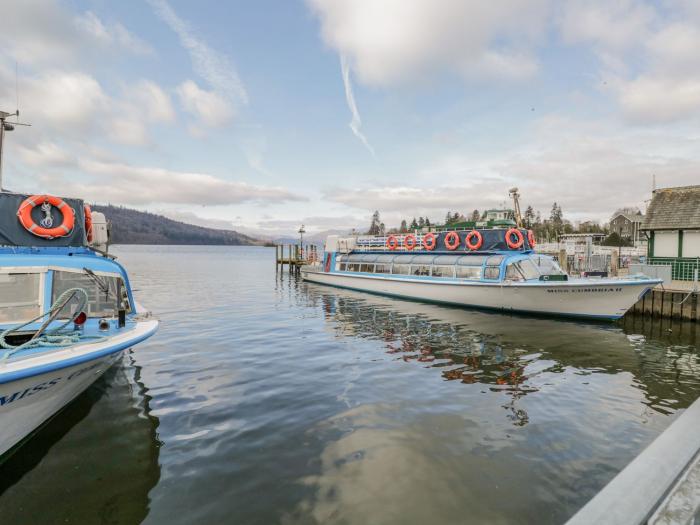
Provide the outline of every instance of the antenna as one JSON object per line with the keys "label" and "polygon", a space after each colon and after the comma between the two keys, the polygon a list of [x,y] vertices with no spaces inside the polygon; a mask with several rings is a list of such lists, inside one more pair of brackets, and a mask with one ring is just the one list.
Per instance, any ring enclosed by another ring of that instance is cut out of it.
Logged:
{"label": "antenna", "polygon": [[17,121],[11,123],[6,121],[7,118],[12,116],[19,117],[19,110],[17,110],[13,113],[8,113],[0,110],[0,193],[2,190],[2,179],[3,157],[3,148],[5,132],[9,132],[14,130],[16,125],[27,126],[31,126],[31,124],[25,123],[21,123]]}

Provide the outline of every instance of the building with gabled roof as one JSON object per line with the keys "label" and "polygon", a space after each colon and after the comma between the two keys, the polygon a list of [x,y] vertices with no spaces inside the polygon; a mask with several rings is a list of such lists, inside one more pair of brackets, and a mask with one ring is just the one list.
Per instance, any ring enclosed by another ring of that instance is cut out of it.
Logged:
{"label": "building with gabled roof", "polygon": [[654,189],[641,230],[645,232],[649,240],[648,247],[649,262],[653,264],[672,264],[673,279],[692,280],[694,273],[700,266],[700,185]]}

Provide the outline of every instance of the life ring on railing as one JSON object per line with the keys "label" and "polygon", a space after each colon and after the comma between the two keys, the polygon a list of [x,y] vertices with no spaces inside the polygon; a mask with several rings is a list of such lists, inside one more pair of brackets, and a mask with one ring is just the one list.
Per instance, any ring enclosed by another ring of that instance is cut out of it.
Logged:
{"label": "life ring on railing", "polygon": [[93,225],[92,220],[91,209],[88,204],[84,204],[85,226],[86,236],[88,243],[91,243],[93,239]]}
{"label": "life ring on railing", "polygon": [[446,234],[444,241],[446,248],[450,250],[456,250],[460,243],[460,238],[458,233],[454,231],[451,231]]}
{"label": "life ring on railing", "polygon": [[437,239],[434,233],[428,233],[423,236],[423,245],[425,249],[430,251],[434,250],[437,244]]}
{"label": "life ring on railing", "polygon": [[392,235],[391,235],[387,238],[386,245],[388,249],[393,251],[397,249],[399,245],[399,242],[396,236]]}
{"label": "life ring on railing", "polygon": [[[465,239],[466,247],[470,250],[478,250],[482,246],[483,242],[483,238],[480,232],[476,230],[471,230],[467,235]],[[476,236],[476,242],[472,244],[471,239]]]}
{"label": "life ring on railing", "polygon": [[[19,207],[17,213],[20,222],[25,229],[36,236],[51,240],[51,239],[63,237],[71,233],[75,223],[75,212],[66,202],[57,197],[46,195],[33,195],[24,200]],[[63,220],[60,226],[51,228],[53,221],[51,214],[51,206],[54,206],[61,212]],[[32,211],[37,205],[41,205],[45,216],[40,222],[40,224],[35,223],[31,215]]]}
{"label": "life ring on railing", "polygon": [[[519,249],[523,245],[524,241],[524,237],[521,231],[515,228],[511,228],[506,231],[505,238],[506,243],[510,249]],[[512,239],[512,236],[515,236],[515,240]]]}
{"label": "life ring on railing", "polygon": [[527,237],[527,238],[530,248],[534,248],[536,245],[536,241],[534,233],[532,230],[528,230]]}
{"label": "life ring on railing", "polygon": [[416,246],[416,239],[415,235],[411,234],[404,236],[403,244],[404,246],[408,251],[413,250]]}

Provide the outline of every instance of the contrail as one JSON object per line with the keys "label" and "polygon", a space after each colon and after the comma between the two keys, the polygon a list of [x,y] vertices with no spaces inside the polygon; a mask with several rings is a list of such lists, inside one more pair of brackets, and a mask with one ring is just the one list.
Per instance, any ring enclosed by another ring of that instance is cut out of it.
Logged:
{"label": "contrail", "polygon": [[349,126],[353,133],[364,145],[373,156],[376,156],[374,150],[360,130],[361,124],[361,119],[358,111],[353,92],[350,77],[349,65],[345,56],[341,54],[340,58],[341,62],[341,67],[347,103],[352,114],[352,118]]}
{"label": "contrail", "polygon": [[168,25],[177,35],[181,44],[188,52],[192,61],[195,72],[210,84],[217,92],[227,95],[233,101],[244,105],[248,105],[248,96],[244,86],[235,69],[227,57],[212,49],[205,43],[194,35],[186,22],[177,15],[166,0],[148,0],[156,15]]}

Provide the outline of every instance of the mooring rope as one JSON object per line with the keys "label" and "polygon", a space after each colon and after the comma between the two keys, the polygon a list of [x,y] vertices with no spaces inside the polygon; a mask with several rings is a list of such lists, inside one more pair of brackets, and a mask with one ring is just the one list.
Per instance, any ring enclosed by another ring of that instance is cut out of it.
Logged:
{"label": "mooring rope", "polygon": [[[87,292],[81,288],[72,288],[63,292],[56,300],[48,311],[33,319],[20,325],[7,329],[0,333],[0,347],[6,350],[0,360],[0,364],[13,354],[21,350],[42,346],[55,347],[66,347],[78,343],[81,338],[81,331],[73,329],[64,331],[64,328],[74,321],[84,310],[89,300]],[[44,318],[49,319],[30,340],[20,345],[12,345],[5,340],[7,336],[22,329]],[[76,295],[78,299],[78,306],[72,316],[58,327],[44,334],[40,333],[68,304]]]}

